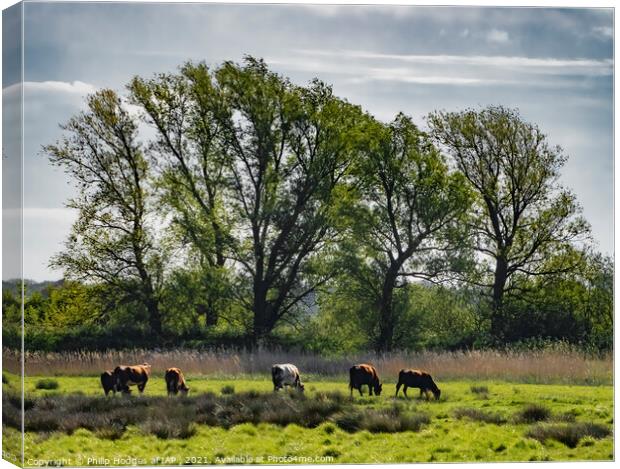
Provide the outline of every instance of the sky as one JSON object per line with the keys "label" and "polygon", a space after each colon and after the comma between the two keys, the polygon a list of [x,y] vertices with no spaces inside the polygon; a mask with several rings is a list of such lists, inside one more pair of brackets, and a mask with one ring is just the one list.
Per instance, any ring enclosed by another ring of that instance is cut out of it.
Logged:
{"label": "sky", "polygon": [[[332,85],[336,94],[364,108],[381,120],[388,121],[401,111],[412,116],[419,126],[426,129],[425,116],[434,109],[452,111],[499,104],[518,109],[524,119],[537,124],[569,157],[561,176],[561,183],[575,192],[591,227],[598,250],[613,255],[613,14],[612,9],[354,6],[72,3],[32,3],[24,6],[24,241],[23,276],[37,281],[60,279],[63,272],[48,269],[49,258],[61,249],[76,215],[63,205],[73,193],[73,187],[61,170],[51,167],[40,147],[56,141],[62,134],[58,126],[82,108],[85,95],[105,86],[121,92],[132,77],[174,71],[187,60],[203,61],[214,67],[226,60],[240,61],[247,54],[264,58],[271,68],[302,85],[317,77]],[[19,102],[19,75],[6,66],[17,50],[10,40],[11,20],[5,13],[3,88],[5,106]],[[16,180],[16,169],[11,165],[18,143],[7,135],[19,122],[5,118],[3,153],[5,186]],[[17,262],[5,262],[2,279],[18,276]],[[19,206],[15,200],[5,196],[5,207]],[[4,225],[13,212],[4,210]]]}

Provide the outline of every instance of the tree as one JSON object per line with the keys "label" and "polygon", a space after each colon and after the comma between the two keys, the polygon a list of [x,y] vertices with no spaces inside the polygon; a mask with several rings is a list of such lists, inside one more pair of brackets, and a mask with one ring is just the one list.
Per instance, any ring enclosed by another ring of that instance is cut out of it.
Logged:
{"label": "tree", "polygon": [[215,73],[217,84],[227,109],[226,115],[218,114],[218,122],[224,135],[230,173],[228,206],[234,223],[231,246],[232,256],[240,269],[239,285],[249,284],[248,299],[242,299],[253,314],[252,335],[255,343],[267,336],[280,321],[289,317],[305,298],[329,277],[329,273],[319,273],[316,268],[316,256],[335,235],[330,218],[334,192],[345,176],[351,159],[356,155],[359,123],[366,118],[359,108],[335,97],[329,87],[318,81],[305,88],[295,86],[269,70],[263,61],[247,58],[243,66],[226,61]]}
{"label": "tree", "polygon": [[159,171],[159,188],[163,204],[171,208],[174,215],[172,221],[182,243],[190,248],[190,260],[195,261],[201,266],[204,282],[197,309],[203,313],[207,325],[212,326],[216,324],[228,288],[229,228],[224,207],[223,194],[227,177],[227,154],[218,115],[222,110],[221,97],[206,65],[187,63],[178,74],[162,74],[153,79],[147,80],[137,77],[133,79],[129,86],[131,101],[143,109],[149,123],[155,128],[156,135],[150,147],[152,159]]}
{"label": "tree", "polygon": [[501,340],[503,335],[502,309],[505,295],[518,288],[515,274],[521,274],[525,277],[553,275],[575,269],[574,256],[568,255],[558,257],[567,260],[548,269],[546,261],[553,254],[572,251],[574,243],[585,239],[590,229],[585,220],[579,216],[580,208],[574,195],[556,183],[566,158],[559,147],[552,147],[538,127],[523,120],[517,111],[498,106],[459,112],[436,112],[429,115],[429,122],[433,137],[450,153],[459,169],[477,194],[477,204],[472,228],[476,241],[476,248],[481,255],[491,261],[485,274],[490,281],[484,279],[479,283],[491,291],[491,334],[497,340]]}
{"label": "tree", "polygon": [[400,113],[390,125],[375,125],[375,136],[371,138],[368,149],[359,167],[358,176],[361,188],[360,205],[353,215],[353,243],[357,244],[360,260],[348,263],[356,270],[350,272],[363,283],[374,296],[373,308],[377,310],[378,335],[375,346],[378,351],[390,351],[394,345],[394,333],[398,326],[399,304],[406,308],[404,295],[400,302],[394,297],[395,290],[404,286],[407,278],[433,279],[455,267],[454,262],[459,256],[458,232],[470,203],[470,193],[461,174],[451,174],[438,151],[430,142],[427,136],[418,130],[409,117]]}
{"label": "tree", "polygon": [[137,141],[137,123],[124,107],[116,93],[110,90],[101,90],[87,98],[87,110],[70,119],[62,128],[69,134],[56,144],[44,147],[53,164],[60,166],[75,180],[79,194],[68,202],[67,206],[78,211],[78,218],[65,245],[65,250],[52,258],[50,265],[64,269],[67,278],[102,283],[116,291],[120,302],[132,301],[145,307],[152,332],[158,335],[162,332],[159,304],[165,257],[153,233],[155,221],[149,203],[152,193],[148,180],[149,168],[141,146]]}

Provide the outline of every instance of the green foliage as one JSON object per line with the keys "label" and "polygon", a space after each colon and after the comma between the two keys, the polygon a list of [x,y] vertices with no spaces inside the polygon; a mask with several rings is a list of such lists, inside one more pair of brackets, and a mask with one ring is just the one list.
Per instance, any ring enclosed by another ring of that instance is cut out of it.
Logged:
{"label": "green foliage", "polygon": [[67,202],[67,206],[78,211],[79,215],[65,244],[65,249],[52,258],[50,265],[63,269],[67,278],[99,283],[114,291],[118,302],[142,305],[146,308],[151,329],[154,334],[161,334],[161,320],[158,303],[166,255],[152,227],[156,217],[153,213],[149,166],[137,134],[138,122],[127,110],[121,99],[114,91],[103,89],[87,97],[87,110],[71,118],[62,128],[67,133],[58,143],[44,148],[53,164],[63,168],[71,177],[78,190],[78,195]]}
{"label": "green foliage", "polygon": [[[436,112],[429,115],[430,133],[424,133],[402,112],[390,123],[379,122],[359,107],[334,95],[331,87],[317,79],[302,87],[269,69],[265,61],[247,56],[242,63],[225,62],[211,70],[203,63],[186,63],[176,72],[130,81],[128,102],[109,89],[88,96],[85,109],[62,126],[65,136],[45,149],[53,163],[63,168],[77,186],[78,196],[66,204],[80,212],[63,251],[52,259],[52,265],[64,269],[67,281],[31,292],[26,282],[23,308],[27,349],[96,349],[177,344],[192,347],[277,345],[331,355],[377,350],[467,349],[501,345],[564,341],[591,351],[611,350],[613,343],[613,260],[575,246],[587,240],[588,228],[574,195],[556,184],[566,157],[535,125],[524,121],[517,111],[500,106],[459,112]],[[3,335],[6,346],[20,347],[21,303],[14,286],[3,290]],[[138,130],[146,123],[153,132],[143,142]],[[141,113],[128,112],[127,103],[138,107]]]}
{"label": "green foliage", "polygon": [[528,437],[533,438],[543,443],[547,440],[552,439],[560,442],[571,448],[575,448],[581,440],[586,437],[591,437],[597,439],[605,438],[611,433],[610,429],[604,425],[587,422],[574,423],[561,425],[537,425],[528,430],[526,434]]}
{"label": "green foliage", "polygon": [[545,421],[549,419],[551,415],[551,411],[546,407],[542,405],[538,404],[529,404],[519,411],[513,415],[513,420],[518,423],[532,423],[536,422]]}
{"label": "green foliage", "polygon": [[222,387],[220,392],[222,393],[220,394],[227,395],[233,394],[235,393],[235,389],[234,386],[230,385],[225,385],[227,386]]}
{"label": "green foliage", "polygon": [[471,420],[499,425],[506,423],[507,419],[500,414],[496,413],[486,412],[480,409],[474,408],[457,408],[454,412],[454,416],[458,419],[467,418]]}
{"label": "green foliage", "polygon": [[58,389],[59,385],[58,381],[54,379],[41,379],[37,381],[35,385],[36,389],[40,389],[51,390]]}
{"label": "green foliage", "polygon": [[480,263],[482,278],[469,278],[487,289],[492,300],[491,332],[495,340],[503,340],[510,331],[503,318],[504,295],[516,290],[519,277],[540,276],[546,277],[573,271],[577,268],[573,245],[586,239],[589,233],[589,225],[580,215],[581,210],[574,194],[556,184],[566,159],[561,148],[551,146],[539,128],[523,120],[517,111],[500,106],[491,106],[478,111],[469,109],[461,112],[432,112],[428,119],[434,137],[452,156],[459,170],[477,195],[477,203],[471,228],[475,247],[487,262]]}

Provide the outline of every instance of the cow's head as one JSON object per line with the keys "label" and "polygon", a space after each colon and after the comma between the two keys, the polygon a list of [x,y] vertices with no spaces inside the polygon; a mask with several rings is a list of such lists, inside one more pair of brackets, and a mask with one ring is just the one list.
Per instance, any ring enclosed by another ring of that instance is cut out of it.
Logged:
{"label": "cow's head", "polygon": [[435,387],[436,388],[432,390],[432,392],[435,398],[435,400],[439,400],[440,398],[441,392],[439,388]]}
{"label": "cow's head", "polygon": [[304,392],[305,388],[304,384],[300,382],[298,384],[298,388],[300,392]]}
{"label": "cow's head", "polygon": [[378,380],[374,385],[374,389],[375,395],[379,396],[381,394],[382,390],[382,385]]}
{"label": "cow's head", "polygon": [[179,391],[183,396],[187,396],[190,390],[190,388],[184,385],[183,384],[180,388],[179,386]]}

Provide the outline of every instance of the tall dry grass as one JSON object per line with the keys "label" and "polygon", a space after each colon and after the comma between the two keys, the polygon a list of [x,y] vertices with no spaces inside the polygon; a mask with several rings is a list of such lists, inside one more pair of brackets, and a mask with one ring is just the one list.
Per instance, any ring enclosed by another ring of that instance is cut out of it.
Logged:
{"label": "tall dry grass", "polygon": [[[177,366],[190,375],[227,375],[268,374],[273,363],[295,363],[305,375],[311,374],[317,377],[347,377],[350,366],[357,363],[371,363],[377,368],[380,375],[385,381],[395,381],[401,368],[417,368],[426,370],[439,380],[502,380],[537,383],[607,384],[612,382],[612,355],[594,358],[576,350],[558,349],[519,352],[483,350],[477,351],[400,353],[382,354],[361,354],[335,358],[300,352],[275,351],[261,350],[254,352],[203,351],[178,349],[174,350],[137,350],[120,351],[43,353],[29,352],[25,354],[26,375],[94,375],[120,364],[136,364],[146,362],[151,363],[154,374],[162,374],[167,367]],[[3,356],[5,369],[18,369],[19,357],[17,353],[4,349]]]}

